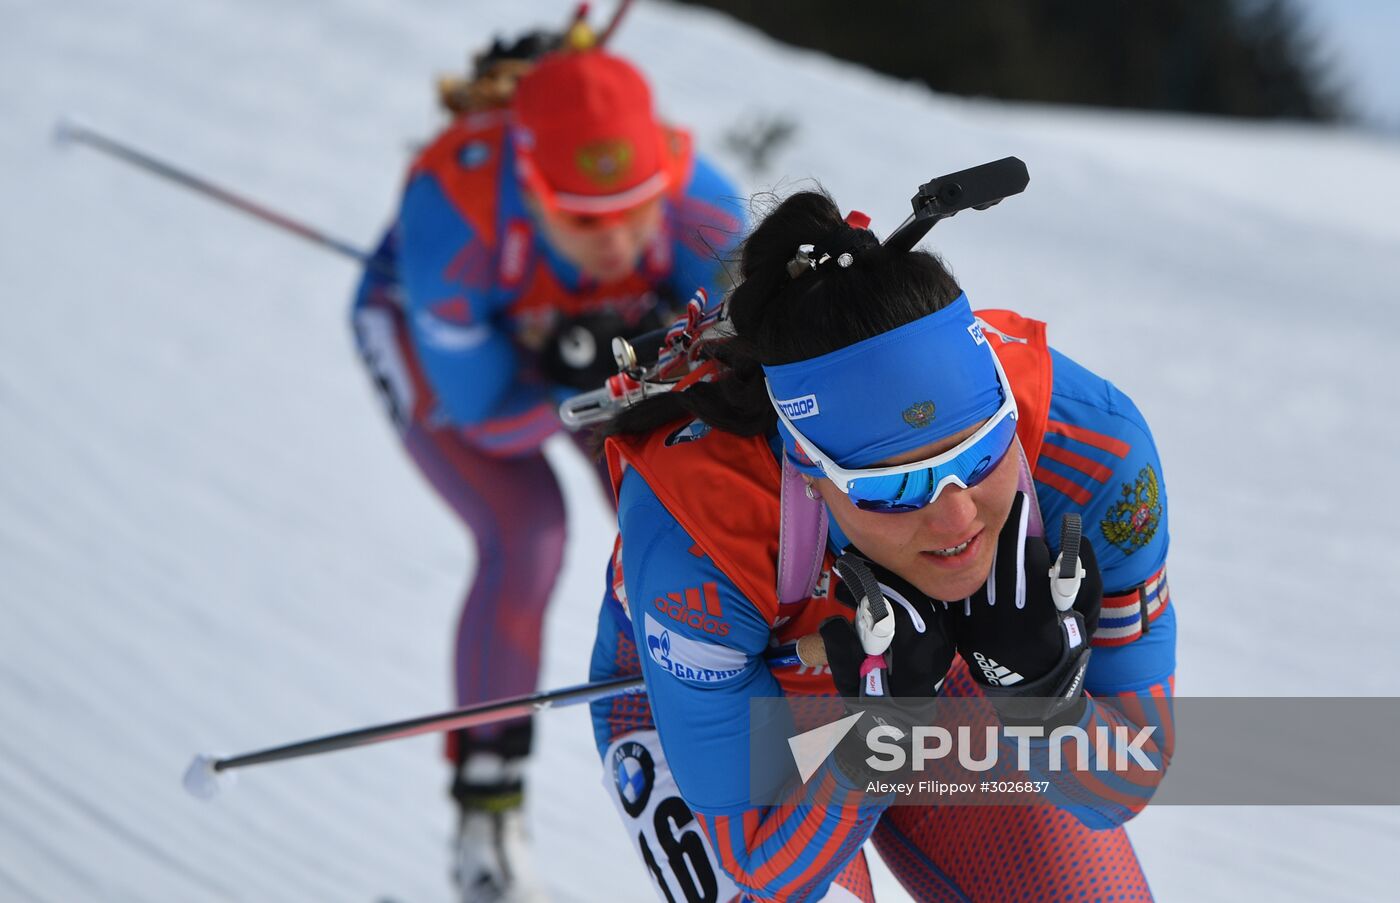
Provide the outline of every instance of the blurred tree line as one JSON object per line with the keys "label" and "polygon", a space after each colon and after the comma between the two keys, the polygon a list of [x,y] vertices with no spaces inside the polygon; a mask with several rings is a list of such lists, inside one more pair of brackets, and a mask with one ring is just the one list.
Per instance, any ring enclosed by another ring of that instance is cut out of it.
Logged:
{"label": "blurred tree line", "polygon": [[1299,9],[1289,0],[871,0],[681,0],[723,11],[786,43],[817,50],[899,77],[922,81],[939,92],[1032,101],[1251,117],[1332,120],[1344,117],[1341,94]]}

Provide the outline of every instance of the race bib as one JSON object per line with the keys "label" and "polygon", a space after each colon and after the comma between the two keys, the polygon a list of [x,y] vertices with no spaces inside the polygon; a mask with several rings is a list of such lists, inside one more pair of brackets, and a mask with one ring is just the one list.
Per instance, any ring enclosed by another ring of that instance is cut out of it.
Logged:
{"label": "race bib", "polygon": [[400,430],[406,428],[416,400],[415,390],[408,366],[402,355],[392,313],[367,306],[357,311],[354,317],[354,325],[358,348],[391,418]]}
{"label": "race bib", "polygon": [[741,899],[741,891],[716,862],[707,836],[678,791],[655,730],[630,733],[616,740],[609,748],[604,760],[604,783],[662,899],[670,903],[727,903]]}

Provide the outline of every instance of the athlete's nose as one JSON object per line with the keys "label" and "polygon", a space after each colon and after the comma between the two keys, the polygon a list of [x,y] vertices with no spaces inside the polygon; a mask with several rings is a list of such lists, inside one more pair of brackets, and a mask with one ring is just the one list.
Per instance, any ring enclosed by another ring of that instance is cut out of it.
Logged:
{"label": "athlete's nose", "polygon": [[596,240],[603,249],[618,251],[626,250],[630,243],[630,232],[625,223],[617,222],[600,227],[595,232]]}
{"label": "athlete's nose", "polygon": [[957,543],[967,538],[967,534],[976,518],[977,506],[972,492],[952,485],[946,487],[932,503],[920,510],[924,534],[937,540]]}

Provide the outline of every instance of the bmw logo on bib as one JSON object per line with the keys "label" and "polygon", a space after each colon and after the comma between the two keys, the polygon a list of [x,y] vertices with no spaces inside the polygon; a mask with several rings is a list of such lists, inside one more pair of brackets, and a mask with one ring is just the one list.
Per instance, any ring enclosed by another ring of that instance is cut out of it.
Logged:
{"label": "bmw logo on bib", "polygon": [[613,775],[623,809],[631,817],[635,818],[645,810],[654,783],[655,771],[653,760],[645,746],[632,740],[621,744],[615,749],[612,758]]}

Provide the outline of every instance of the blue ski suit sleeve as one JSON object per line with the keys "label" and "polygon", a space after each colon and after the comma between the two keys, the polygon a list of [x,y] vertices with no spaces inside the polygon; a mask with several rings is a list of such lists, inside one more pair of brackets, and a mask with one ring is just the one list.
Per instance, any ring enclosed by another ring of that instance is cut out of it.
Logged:
{"label": "blue ski suit sleeve", "polygon": [[1053,351],[1054,385],[1047,433],[1034,476],[1050,543],[1056,552],[1061,515],[1076,511],[1082,516],[1084,536],[1093,543],[1104,581],[1105,604],[1160,577],[1158,592],[1161,609],[1142,637],[1119,645],[1113,641],[1139,620],[1136,612],[1120,620],[1105,610],[1095,637],[1095,650],[1087,678],[1091,690],[1114,692],[1144,687],[1168,680],[1175,670],[1174,606],[1167,605],[1165,570],[1169,541],[1167,495],[1158,453],[1146,420],[1123,391],[1060,353]]}
{"label": "blue ski suit sleeve", "polygon": [[457,426],[473,426],[497,414],[506,402],[516,377],[517,352],[509,336],[497,326],[489,291],[472,287],[462,275],[473,247],[481,242],[472,228],[453,207],[432,173],[415,173],[405,189],[398,220],[399,268],[410,332],[426,377],[432,385],[442,418]]}
{"label": "blue ski suit sleeve", "polygon": [[[706,830],[722,866],[738,884],[759,899],[820,900],[833,878],[855,856],[876,825],[882,807],[864,803],[830,762],[786,803],[768,807],[750,806],[749,700],[784,695],[762,656],[770,641],[770,627],[757,610],[696,546],[640,477],[631,471],[623,481],[619,508],[624,573],[635,638],[659,737],[681,793]],[[698,609],[688,604],[692,596],[702,602]]]}
{"label": "blue ski suit sleeve", "polygon": [[400,291],[396,272],[397,264],[397,234],[392,226],[385,231],[362,271],[361,278],[356,289],[350,312],[351,316],[375,300],[392,296]]}
{"label": "blue ski suit sleeve", "polygon": [[1148,424],[1130,398],[1114,385],[1052,349],[1054,377],[1048,428],[1034,477],[1052,554],[1058,552],[1059,523],[1064,514],[1077,511],[1083,519],[1083,536],[1093,544],[1104,580],[1104,605],[1084,682],[1087,695],[1114,703],[1088,706],[1079,725],[1092,733],[1096,726],[1126,727],[1132,735],[1142,728],[1154,728],[1153,740],[1142,749],[1157,771],[1099,772],[1100,778],[1070,791],[1057,800],[1090,827],[1107,828],[1124,822],[1146,806],[1169,763],[1174,744],[1171,704],[1175,669],[1176,605],[1169,605],[1165,567],[1168,548],[1167,497],[1160,461]]}

